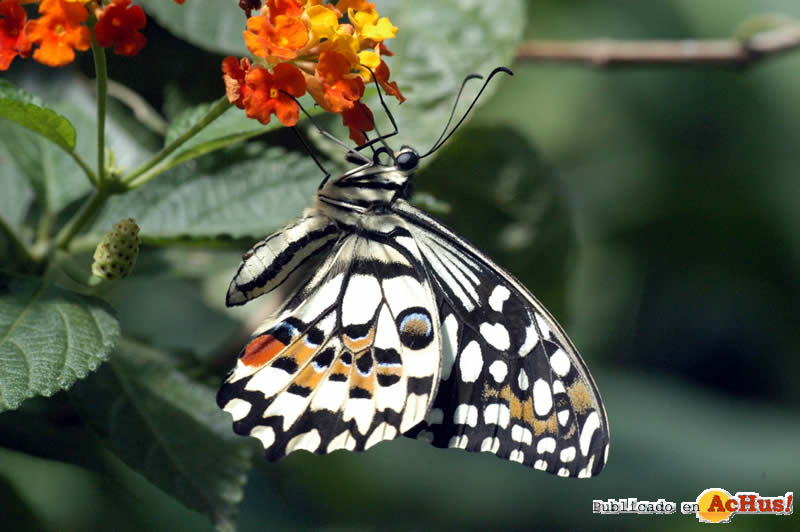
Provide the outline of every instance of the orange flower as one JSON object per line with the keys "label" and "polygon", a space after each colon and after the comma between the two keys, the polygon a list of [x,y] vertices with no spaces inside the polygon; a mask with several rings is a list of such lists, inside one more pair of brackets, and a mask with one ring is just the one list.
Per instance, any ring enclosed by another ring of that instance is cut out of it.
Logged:
{"label": "orange flower", "polygon": [[264,8],[268,14],[270,22],[275,23],[276,19],[279,15],[283,15],[298,19],[303,13],[303,3],[296,0],[266,0]]}
{"label": "orange flower", "polygon": [[184,0],[174,0],[175,2],[179,4],[182,4],[186,1]]}
{"label": "orange flower", "polygon": [[4,0],[0,2],[0,70],[8,70],[13,59],[18,55],[26,58],[30,53],[32,45],[25,36],[24,28],[27,18],[25,10],[18,4],[16,0]]}
{"label": "orange flower", "polygon": [[346,109],[342,111],[343,124],[349,128],[349,137],[358,145],[364,144],[367,140],[364,132],[374,129],[374,118],[372,113],[368,106],[358,101],[350,109]]}
{"label": "orange flower", "polygon": [[239,59],[229,56],[224,59],[222,65],[223,76],[226,89],[226,95],[230,103],[244,110],[244,99],[250,91],[245,81],[246,75],[250,68],[251,64],[249,58],[243,58]]}
{"label": "orange flower", "polygon": [[284,15],[276,15],[274,23],[266,16],[260,15],[249,18],[247,22],[247,29],[244,33],[245,43],[252,54],[264,58],[294,59],[297,55],[297,50],[301,49],[308,41],[308,30],[305,25],[300,19]]}
{"label": "orange flower", "polygon": [[361,98],[364,92],[364,83],[360,76],[352,72],[351,63],[344,54],[334,51],[326,51],[321,54],[316,70],[316,76],[307,76],[308,89],[312,96],[322,107],[331,112],[340,113],[344,110],[352,108],[355,102]]}
{"label": "orange flower", "polygon": [[306,92],[306,86],[304,78],[300,70],[295,66],[285,63],[274,66],[274,73],[270,73],[266,68],[258,67],[249,69],[245,76],[248,92],[244,97],[245,112],[248,117],[257,119],[264,124],[270,123],[271,114],[275,114],[279,121],[286,126],[292,126],[297,123],[299,116],[299,105],[289,96],[300,97]]}
{"label": "orange flower", "polygon": [[81,3],[64,0],[43,0],[39,8],[39,13],[44,15],[38,19],[29,21],[25,27],[26,37],[34,44],[40,46],[33,54],[34,59],[49,66],[63,66],[73,61],[75,56],[74,50],[84,51],[89,48],[91,41],[91,34],[88,28],[80,24],[89,16],[86,9]]}
{"label": "orange flower", "polygon": [[130,56],[136,55],[145,45],[146,39],[142,33],[138,31],[145,27],[146,19],[144,12],[140,6],[136,5],[129,7],[131,0],[116,0],[106,7],[100,16],[94,30],[96,40],[100,46],[107,48],[113,44],[115,53],[119,55]]}

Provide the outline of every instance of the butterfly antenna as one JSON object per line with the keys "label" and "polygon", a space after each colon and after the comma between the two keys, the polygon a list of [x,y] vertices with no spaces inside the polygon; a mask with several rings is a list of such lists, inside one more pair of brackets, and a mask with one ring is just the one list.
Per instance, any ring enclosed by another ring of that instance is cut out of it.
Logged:
{"label": "butterfly antenna", "polygon": [[311,157],[314,162],[323,173],[324,174],[324,178],[319,188],[321,188],[327,182],[330,177],[330,173],[325,169],[317,157],[296,126],[294,126],[290,129],[292,129],[302,145],[307,152]]}
{"label": "butterfly antenna", "polygon": [[[484,82],[481,88],[462,117],[444,138],[436,142],[430,150],[423,155],[420,156],[420,158],[426,157],[435,151],[445,143],[461,125],[469,114],[494,76],[501,72],[513,76],[513,72],[506,67],[496,67],[489,75]],[[465,79],[464,83],[471,78],[469,76]],[[447,120],[449,125],[451,120]]]}
{"label": "butterfly antenna", "polygon": [[[297,98],[283,90],[279,91],[289,97],[297,104],[300,109],[317,131],[325,137],[347,150],[348,155],[356,158],[366,163],[370,162],[368,158],[343,142],[330,133],[321,128],[314,120]],[[306,144],[304,140],[303,142],[304,146]]]}
{"label": "butterfly antenna", "polygon": [[447,122],[437,140],[434,142],[433,147],[428,153],[433,152],[442,140],[448,129],[454,117],[457,107],[459,101],[467,82],[473,79],[483,79],[482,75],[473,73],[465,77],[460,87]]}
{"label": "butterfly antenna", "polygon": [[389,154],[393,154],[393,151],[384,140],[391,137],[398,133],[397,125],[394,117],[387,105],[383,97],[381,89],[374,72],[370,67],[365,67],[371,74],[376,87],[379,99],[393,127],[393,131],[385,135],[381,134],[374,120],[372,121],[377,137],[357,147],[356,150],[360,150],[379,142],[382,144]]}

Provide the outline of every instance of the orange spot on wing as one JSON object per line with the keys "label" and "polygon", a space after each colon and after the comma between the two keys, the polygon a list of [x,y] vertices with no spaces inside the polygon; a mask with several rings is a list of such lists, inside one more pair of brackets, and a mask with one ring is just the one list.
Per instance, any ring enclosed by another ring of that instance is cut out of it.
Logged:
{"label": "orange spot on wing", "polygon": [[265,334],[253,339],[246,347],[244,353],[240,359],[244,365],[251,366],[261,366],[268,363],[286,347],[285,344],[271,335]]}

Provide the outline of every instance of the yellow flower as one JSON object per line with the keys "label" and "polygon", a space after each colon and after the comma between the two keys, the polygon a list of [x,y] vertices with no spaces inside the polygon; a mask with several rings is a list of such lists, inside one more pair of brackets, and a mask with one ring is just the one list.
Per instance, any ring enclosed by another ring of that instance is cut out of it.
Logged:
{"label": "yellow flower", "polygon": [[348,8],[348,17],[355,28],[360,41],[370,40],[378,43],[396,36],[398,28],[392,25],[390,21],[387,17],[379,17],[379,15],[372,5],[367,9],[355,12],[352,8]]}

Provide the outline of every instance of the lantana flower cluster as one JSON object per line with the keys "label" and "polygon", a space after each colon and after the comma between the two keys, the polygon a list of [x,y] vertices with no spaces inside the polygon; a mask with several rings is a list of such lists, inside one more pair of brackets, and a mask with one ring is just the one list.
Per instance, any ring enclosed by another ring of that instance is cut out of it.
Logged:
{"label": "lantana flower cluster", "polygon": [[222,64],[228,99],[250,117],[266,124],[274,114],[283,125],[294,126],[299,119],[299,107],[295,99],[308,92],[324,110],[342,115],[344,124],[350,129],[350,137],[359,145],[366,141],[365,132],[374,129],[372,112],[361,100],[367,84],[375,78],[385,93],[395,97],[401,102],[405,100],[396,83],[389,81],[389,69],[381,57],[393,55],[384,44],[385,40],[395,37],[397,31],[388,18],[380,16],[373,3],[362,0],[339,0],[334,3],[324,3],[320,0],[267,0],[260,10],[261,1],[239,2],[248,15],[244,40],[254,59],[227,57]]}
{"label": "lantana flower cluster", "polygon": [[[99,45],[105,48],[112,47],[117,54],[128,56],[137,55],[145,45],[146,39],[140,31],[146,26],[146,18],[141,6],[131,4],[131,0],[0,0],[0,70],[7,70],[16,56],[26,58],[33,54],[33,59],[48,66],[59,67],[71,63],[75,57],[75,51],[85,51],[91,46],[92,34]],[[38,17],[31,19],[22,4],[38,4]],[[184,1],[175,0],[178,4]]]}

